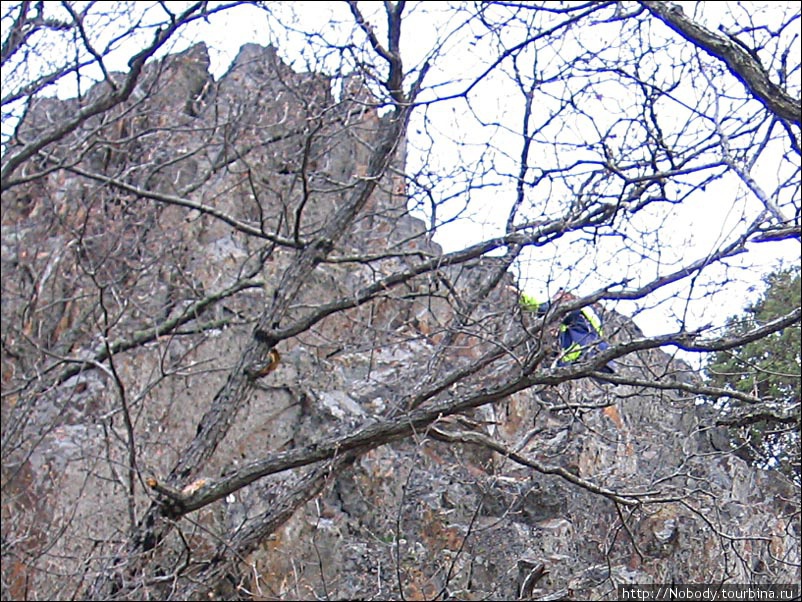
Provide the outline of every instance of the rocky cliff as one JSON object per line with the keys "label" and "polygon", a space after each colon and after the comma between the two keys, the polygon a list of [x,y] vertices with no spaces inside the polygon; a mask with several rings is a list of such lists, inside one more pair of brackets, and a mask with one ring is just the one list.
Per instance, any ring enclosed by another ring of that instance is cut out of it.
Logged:
{"label": "rocky cliff", "polygon": [[[358,79],[337,82],[286,67],[273,49],[245,45],[227,73],[217,81],[209,75],[207,50],[201,45],[151,65],[129,101],[92,119],[28,165],[2,198],[3,338],[3,599],[82,597],[118,566],[148,507],[165,503],[145,479],[164,480],[203,428],[213,396],[230,382],[263,308],[281,297],[298,260],[370,172],[376,132],[387,118]],[[183,599],[610,599],[617,585],[632,583],[787,583],[800,581],[798,489],[777,474],[752,468],[735,454],[695,391],[699,380],[686,365],[656,349],[630,354],[619,361],[627,383],[601,383],[589,378],[558,379],[518,389],[370,447],[340,463],[323,464],[320,486],[274,524],[268,519],[314,473],[303,467],[271,474],[179,519],[170,535],[139,552],[149,571],[135,583],[120,578],[108,597]],[[409,214],[402,140],[373,192],[292,298],[282,323],[304,325],[275,344],[282,359],[225,418],[224,437],[202,464],[183,469],[191,478],[173,483],[177,488],[223,478],[271,454],[303,448],[402,416],[414,408],[416,392],[437,386],[435,401],[471,391],[492,391],[516,366],[487,361],[494,352],[522,359],[537,353],[548,330],[517,308],[515,285],[503,257],[473,256],[446,262],[423,222]],[[46,131],[86,101],[40,101],[18,130],[22,139]],[[612,341],[629,342],[640,335],[632,322],[611,313],[605,320]],[[211,579],[208,569],[224,558],[227,570]]]}

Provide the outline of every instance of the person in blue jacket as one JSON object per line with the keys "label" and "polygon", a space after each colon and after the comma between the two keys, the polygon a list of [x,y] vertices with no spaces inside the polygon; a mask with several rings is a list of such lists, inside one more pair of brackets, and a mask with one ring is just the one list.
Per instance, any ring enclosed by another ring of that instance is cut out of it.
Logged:
{"label": "person in blue jacket", "polygon": [[[588,349],[591,355],[609,348],[609,344],[603,339],[602,330],[602,322],[596,313],[588,306],[573,311],[565,316],[559,328],[559,341],[563,352],[557,365],[564,365],[575,362],[581,358]],[[545,315],[553,304],[574,300],[573,296],[565,292],[559,291],[553,302],[540,303],[530,295],[522,293],[519,302],[522,310],[536,313],[540,316]],[[615,362],[610,362],[599,370],[611,374],[615,373]]]}

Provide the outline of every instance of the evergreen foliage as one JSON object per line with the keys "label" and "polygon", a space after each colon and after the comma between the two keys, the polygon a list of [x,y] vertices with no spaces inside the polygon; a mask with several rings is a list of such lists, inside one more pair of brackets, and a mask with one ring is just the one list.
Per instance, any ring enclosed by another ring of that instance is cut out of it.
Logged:
{"label": "evergreen foliage", "polygon": [[[766,467],[778,467],[798,479],[800,472],[800,384],[802,380],[802,361],[800,357],[800,325],[796,324],[738,348],[717,353],[705,371],[712,384],[753,395],[761,400],[760,407],[745,408],[743,403],[730,401],[722,411],[726,413],[738,412],[743,418],[734,422],[733,433],[749,450],[753,461]],[[743,315],[731,317],[727,323],[728,334],[737,335],[762,325],[800,305],[800,267],[776,270],[764,278],[765,292],[756,302],[746,307]]]}

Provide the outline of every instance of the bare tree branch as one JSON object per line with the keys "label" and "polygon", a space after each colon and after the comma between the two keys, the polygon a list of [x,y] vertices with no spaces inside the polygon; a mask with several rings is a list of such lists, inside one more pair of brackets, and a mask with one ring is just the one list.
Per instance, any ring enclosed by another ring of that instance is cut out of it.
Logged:
{"label": "bare tree branch", "polygon": [[764,104],[767,109],[781,118],[799,126],[802,104],[799,99],[794,99],[780,87],[771,81],[765,69],[755,57],[738,44],[701,26],[685,15],[681,7],[673,3],[649,1],[644,1],[640,3],[668,26],[689,41],[703,49],[712,56],[723,61],[734,75],[744,84],[753,96]]}

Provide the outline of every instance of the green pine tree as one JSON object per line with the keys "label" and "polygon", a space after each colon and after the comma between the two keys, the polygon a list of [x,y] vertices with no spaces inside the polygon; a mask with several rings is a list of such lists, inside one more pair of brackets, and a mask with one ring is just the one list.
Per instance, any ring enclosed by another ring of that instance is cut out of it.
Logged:
{"label": "green pine tree", "polygon": [[[761,400],[760,407],[753,408],[732,400],[721,409],[724,414],[737,413],[745,417],[731,434],[749,451],[749,457],[758,465],[778,468],[798,480],[800,473],[800,384],[802,380],[802,364],[800,358],[800,325],[796,324],[769,336],[729,351],[717,353],[706,369],[707,376],[713,385],[733,389],[753,395]],[[764,278],[765,292],[755,303],[745,308],[744,315],[730,317],[726,328],[732,334],[743,333],[785,314],[791,309],[800,306],[800,267],[777,270]]]}

